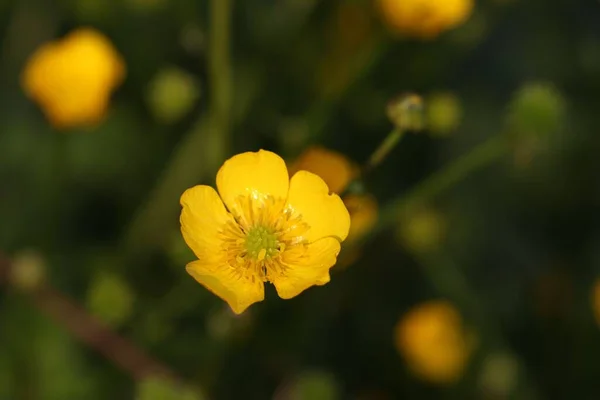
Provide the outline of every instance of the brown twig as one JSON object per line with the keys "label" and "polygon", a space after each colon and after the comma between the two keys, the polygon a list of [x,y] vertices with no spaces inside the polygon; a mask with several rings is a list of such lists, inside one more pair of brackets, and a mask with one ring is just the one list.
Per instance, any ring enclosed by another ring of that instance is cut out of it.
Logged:
{"label": "brown twig", "polygon": [[[40,310],[66,329],[75,337],[104,356],[136,380],[157,376],[175,382],[182,381],[167,367],[151,357],[133,343],[118,335],[88,313],[73,300],[46,283],[41,282],[34,288],[28,291],[32,303]],[[9,284],[11,264],[9,259],[0,253],[0,284]]]}

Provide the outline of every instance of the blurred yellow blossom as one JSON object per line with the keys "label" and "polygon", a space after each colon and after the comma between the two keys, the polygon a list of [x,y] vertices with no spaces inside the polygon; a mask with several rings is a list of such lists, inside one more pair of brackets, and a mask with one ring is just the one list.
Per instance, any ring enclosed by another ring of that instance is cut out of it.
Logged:
{"label": "blurred yellow blossom", "polygon": [[434,209],[423,207],[405,213],[398,226],[397,233],[397,237],[408,249],[418,252],[427,252],[436,250],[445,238],[446,230],[446,221],[443,215]]}
{"label": "blurred yellow blossom", "polygon": [[299,171],[290,178],[284,160],[272,152],[261,150],[239,154],[227,160],[217,173],[217,192],[211,186],[199,185],[185,191],[181,198],[182,211],[180,219],[183,238],[199,259],[186,265],[187,272],[209,290],[227,302],[235,313],[239,314],[252,304],[264,300],[264,282],[272,282],[281,298],[289,300],[313,285],[323,285],[330,281],[329,270],[336,262],[342,242],[348,236],[350,221],[348,211],[339,196],[332,194],[323,179],[308,171]]}
{"label": "blurred yellow blossom", "polygon": [[474,4],[474,0],[378,0],[381,12],[385,21],[391,30],[411,36],[423,38],[431,38],[435,37],[443,31],[453,28],[463,23],[468,19],[472,12]]}
{"label": "blurred yellow blossom", "polygon": [[378,213],[378,207],[377,202],[373,196],[368,194],[363,195],[348,195],[344,197],[344,202],[350,214],[351,222],[350,230],[347,240],[350,242],[360,239],[362,237],[372,229],[377,219]]}
{"label": "blurred yellow blossom", "polygon": [[[319,175],[329,187],[332,192],[341,194],[352,180],[359,176],[359,168],[357,164],[348,159],[345,155],[322,147],[315,146],[306,150],[290,167],[290,171],[305,170]],[[371,194],[348,194],[342,198],[349,212],[351,221],[350,230],[346,241],[350,244],[360,239],[373,228],[378,216],[378,205],[376,200]],[[345,267],[356,261],[360,255],[360,249],[347,247],[339,261],[339,267]]]}
{"label": "blurred yellow blossom", "polygon": [[123,80],[125,72],[124,64],[120,56],[106,37],[96,30],[85,28],[74,31],[62,39],[44,44],[36,50],[28,61],[22,76],[22,84],[27,95],[38,103],[51,123],[58,128],[65,128],[92,125],[98,123],[103,117],[106,111],[111,93]]}
{"label": "blurred yellow blossom", "polygon": [[463,326],[460,314],[452,304],[441,300],[435,300],[417,306],[404,315],[395,327],[395,345],[404,358],[409,367],[415,374],[423,379],[440,384],[450,384],[459,380],[466,366],[473,349],[473,340]]}
{"label": "blurred yellow blossom", "polygon": [[319,146],[313,146],[304,151],[290,166],[290,175],[297,171],[303,170],[311,172],[321,177],[325,181],[332,193],[341,193],[352,180],[357,176],[359,171],[358,166],[342,154]]}

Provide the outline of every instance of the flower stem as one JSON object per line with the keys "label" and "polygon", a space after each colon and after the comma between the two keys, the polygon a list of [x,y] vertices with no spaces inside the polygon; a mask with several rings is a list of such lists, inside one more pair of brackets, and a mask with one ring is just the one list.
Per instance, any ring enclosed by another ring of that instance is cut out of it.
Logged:
{"label": "flower stem", "polygon": [[323,95],[308,111],[305,118],[307,122],[309,130],[307,140],[311,141],[316,139],[327,124],[328,120],[332,116],[337,105],[356,82],[360,81],[382,58],[389,46],[389,42],[378,33],[365,44],[364,48],[360,50],[348,65],[346,71],[340,71],[344,76],[343,81],[335,89]]}
{"label": "flower stem", "polygon": [[386,226],[395,223],[397,215],[419,203],[427,202],[442,192],[450,188],[474,172],[490,164],[506,154],[509,149],[507,137],[504,135],[496,135],[450,164],[440,171],[427,178],[406,194],[401,196],[389,204],[381,213],[380,224]]}
{"label": "flower stem", "polygon": [[140,209],[125,232],[122,244],[128,254],[138,254],[152,248],[157,248],[164,245],[175,228],[180,207],[178,199],[186,189],[201,182],[217,170],[229,151],[230,143],[231,75],[229,49],[230,34],[231,0],[212,0],[210,4],[209,59],[208,71],[211,82],[210,98],[211,102],[207,116],[201,116],[197,122],[175,150],[174,155],[150,195],[148,200]]}
{"label": "flower stem", "polygon": [[232,0],[210,0],[210,22],[208,74],[211,82],[209,116],[208,143],[210,151],[205,154],[211,169],[217,169],[227,155],[230,144],[230,126],[229,119],[231,108],[231,91],[232,87],[231,80],[231,66],[229,50]]}
{"label": "flower stem", "polygon": [[404,136],[405,131],[399,128],[395,128],[394,130],[390,132],[384,140],[379,146],[373,153],[365,165],[363,169],[363,175],[365,175],[380,165],[400,141]]}

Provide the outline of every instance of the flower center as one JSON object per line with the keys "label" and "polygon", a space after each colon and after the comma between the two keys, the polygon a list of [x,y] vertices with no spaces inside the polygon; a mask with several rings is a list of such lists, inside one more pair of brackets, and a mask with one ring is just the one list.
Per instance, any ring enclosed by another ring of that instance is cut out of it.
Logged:
{"label": "flower center", "polygon": [[245,240],[245,246],[247,253],[252,259],[260,261],[264,260],[266,258],[270,258],[275,255],[276,255],[279,249],[279,242],[273,229],[258,225],[253,227],[247,232]]}

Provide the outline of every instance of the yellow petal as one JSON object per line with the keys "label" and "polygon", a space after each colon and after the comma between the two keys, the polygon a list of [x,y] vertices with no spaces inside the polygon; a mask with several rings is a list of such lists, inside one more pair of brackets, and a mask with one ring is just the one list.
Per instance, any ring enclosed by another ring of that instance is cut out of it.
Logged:
{"label": "yellow petal", "polygon": [[287,204],[293,208],[295,212],[301,215],[303,222],[307,223],[310,227],[306,235],[309,242],[313,242],[322,238],[329,237],[334,237],[341,241],[347,237],[350,226],[350,216],[342,200],[335,194],[329,194],[329,189],[323,180],[318,176],[312,173],[305,171],[300,171],[291,178]]}
{"label": "yellow petal", "polygon": [[234,221],[232,215],[228,213],[219,196],[215,190],[211,187],[202,185],[198,185],[185,191],[181,197],[180,202],[183,208],[180,217],[181,229],[184,239],[189,247],[191,248],[199,259],[204,261],[222,258],[222,241],[219,231],[227,224]]}
{"label": "yellow petal", "polygon": [[216,181],[219,193],[228,209],[236,215],[241,214],[242,209],[237,202],[240,196],[250,196],[257,200],[262,200],[266,196],[271,196],[276,199],[286,199],[289,186],[289,177],[285,163],[281,157],[269,151],[261,150],[257,152],[248,152],[236,155],[225,162],[218,172]]}
{"label": "yellow petal", "polygon": [[243,277],[233,268],[226,264],[211,264],[200,261],[196,261],[189,263],[186,267],[186,271],[195,279],[207,289],[228,303],[234,313],[240,314],[244,311],[251,305],[264,299],[264,287],[263,282],[257,279],[251,279]]}
{"label": "yellow petal", "polygon": [[282,255],[282,264],[286,266],[284,275],[274,277],[272,281],[276,288],[278,295],[284,299],[289,299],[294,297],[313,285],[323,285],[329,282],[330,278],[329,273],[329,269],[335,264],[337,256],[340,251],[340,243],[336,238],[328,237],[304,246],[297,246],[285,251]]}

